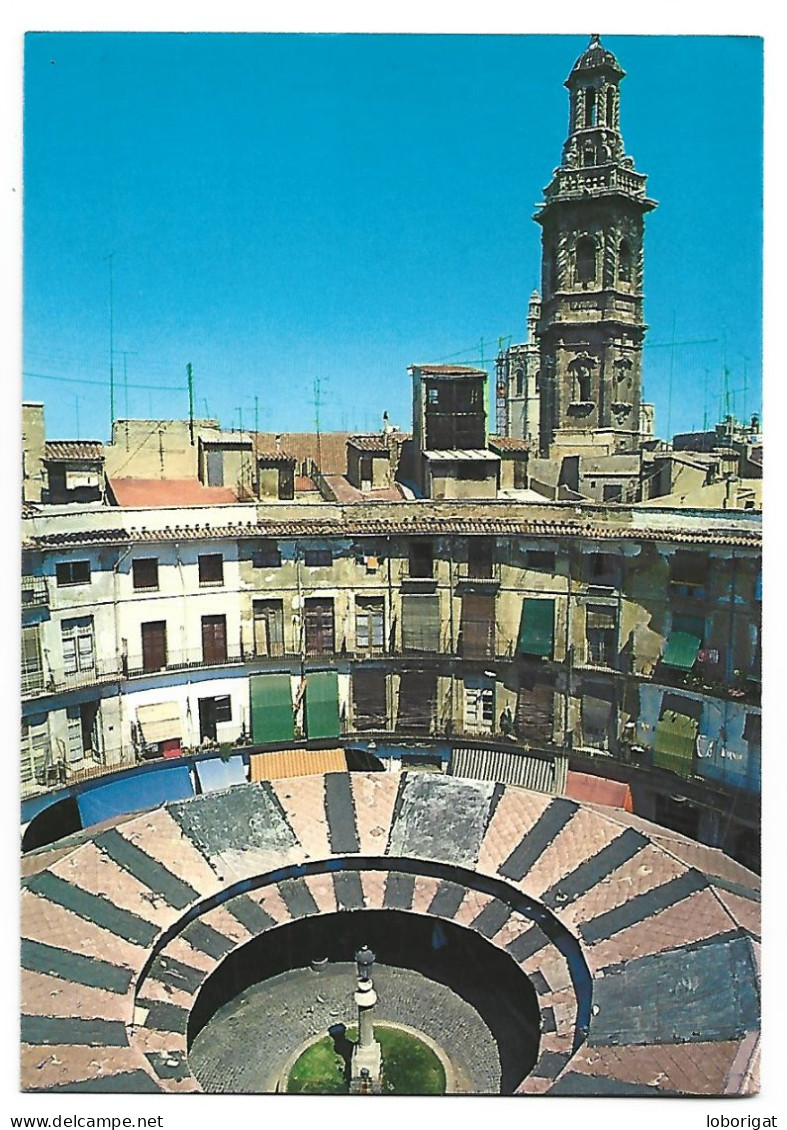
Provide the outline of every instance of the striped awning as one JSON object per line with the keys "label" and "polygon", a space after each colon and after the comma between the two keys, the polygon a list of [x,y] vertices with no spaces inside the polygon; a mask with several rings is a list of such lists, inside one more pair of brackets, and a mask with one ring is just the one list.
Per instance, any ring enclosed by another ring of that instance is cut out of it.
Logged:
{"label": "striped awning", "polygon": [[665,710],[657,724],[653,749],[653,765],[687,777],[691,776],[697,733],[699,725],[698,720],[672,710]]}
{"label": "striped awning", "polygon": [[690,670],[697,659],[701,644],[701,640],[697,637],[686,632],[678,631],[673,631],[668,638],[661,662],[666,666],[684,670]]}

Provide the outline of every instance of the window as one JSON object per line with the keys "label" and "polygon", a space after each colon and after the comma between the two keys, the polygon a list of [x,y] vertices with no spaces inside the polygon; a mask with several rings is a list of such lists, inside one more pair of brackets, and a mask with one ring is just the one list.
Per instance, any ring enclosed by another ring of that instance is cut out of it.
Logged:
{"label": "window", "polygon": [[305,600],[304,615],[305,647],[307,654],[311,655],[333,653],[335,649],[334,608],[333,598],[310,598]]}
{"label": "window", "polygon": [[618,588],[620,584],[620,570],[621,566],[620,559],[616,554],[598,552],[583,555],[583,578],[589,585],[610,588]]}
{"label": "window", "polygon": [[224,452],[220,449],[212,449],[207,451],[205,460],[206,470],[207,486],[212,487],[220,487],[224,486]]}
{"label": "window", "polygon": [[406,652],[438,652],[440,648],[440,597],[436,595],[412,594],[403,594],[401,601],[401,633],[402,649]]}
{"label": "window", "polygon": [[618,252],[618,282],[630,283],[632,279],[632,256],[630,246],[626,240],[621,240]]}
{"label": "window", "polygon": [[356,650],[364,652],[382,652],[384,648],[384,602],[382,597],[356,597]]}
{"label": "window", "polygon": [[158,571],[158,558],[142,558],[132,561],[132,569],[133,589],[138,590],[155,590],[159,588]]}
{"label": "window", "polygon": [[586,127],[593,127],[596,123],[596,91],[592,86],[585,89],[585,110],[584,121]]}
{"label": "window", "polygon": [[21,754],[20,773],[22,785],[28,784],[36,780],[43,784],[46,764],[51,755],[48,725],[48,715],[44,713],[30,716],[22,720],[21,735]]}
{"label": "window", "polygon": [[59,587],[69,585],[73,585],[90,583],[91,577],[90,561],[69,561],[56,564],[56,582]]}
{"label": "window", "polygon": [[429,733],[432,729],[435,717],[437,694],[437,674],[432,671],[407,670],[401,673],[400,679],[396,729],[421,733]]}
{"label": "window", "polygon": [[281,566],[281,553],[277,542],[273,541],[263,541],[257,548],[252,551],[252,562],[255,568],[277,568]]}
{"label": "window", "polygon": [[541,550],[526,550],[526,566],[529,569],[554,573],[556,565],[556,555],[555,551]]}
{"label": "window", "polygon": [[352,677],[352,685],[355,725],[356,730],[384,730],[388,728],[387,696],[386,685],[387,677],[385,672],[377,669],[365,669],[354,670]]}
{"label": "window", "polygon": [[609,128],[614,128],[615,124],[615,96],[613,88],[609,88],[607,91],[606,102],[606,123]]}
{"label": "window", "polygon": [[492,577],[494,570],[494,539],[483,537],[475,537],[468,540],[468,577],[483,579]]}
{"label": "window", "polygon": [[430,541],[414,541],[409,544],[408,550],[409,576],[413,578],[433,578],[433,548]]}
{"label": "window", "polygon": [[61,621],[61,629],[64,665],[64,675],[72,675],[80,672],[93,670],[95,666],[94,634],[92,617],[82,617],[69,620]]}
{"label": "window", "polygon": [[283,602],[280,598],[271,600],[253,600],[254,641],[255,655],[260,656],[282,656],[284,652],[284,633]]}
{"label": "window", "polygon": [[516,370],[515,377],[515,394],[518,396],[522,396],[524,391],[524,370],[520,368]]}
{"label": "window", "polygon": [[602,498],[604,502],[613,502],[622,500],[622,496],[623,488],[621,484],[604,484],[602,490]]}
{"label": "window", "polygon": [[466,593],[462,598],[460,625],[460,652],[464,657],[475,658],[493,657],[495,648],[495,595],[479,593]]}
{"label": "window", "polygon": [[206,664],[226,662],[227,658],[227,646],[226,617],[222,615],[209,615],[201,617],[201,625],[203,660]]}
{"label": "window", "polygon": [[199,585],[223,585],[223,558],[222,554],[210,554],[208,555],[199,555],[198,559],[199,579]]}
{"label": "window", "polygon": [[616,666],[617,644],[617,613],[614,607],[606,605],[588,605],[586,611],[587,665],[611,668]]}
{"label": "window", "polygon": [[306,566],[311,567],[330,567],[333,562],[333,557],[331,548],[310,548],[305,550],[304,558]]}
{"label": "window", "polygon": [[581,284],[594,283],[596,276],[596,249],[595,242],[591,237],[583,236],[577,241],[575,254],[576,258],[576,281]]}
{"label": "window", "polygon": [[465,481],[485,481],[487,477],[487,464],[483,462],[474,461],[470,462],[461,462],[457,465],[458,469],[458,479]]}
{"label": "window", "polygon": [[200,733],[200,743],[206,739],[213,742],[217,741],[217,723],[232,722],[231,696],[214,697],[200,698],[198,702],[198,710]]}
{"label": "window", "polygon": [[22,693],[42,689],[44,684],[42,660],[37,626],[30,626],[22,628],[21,666]]}
{"label": "window", "polygon": [[489,680],[478,678],[468,677],[464,679],[465,687],[464,729],[467,734],[490,734],[494,731],[495,701],[494,684]]}
{"label": "window", "polygon": [[142,658],[142,671],[149,672],[161,670],[167,667],[167,640],[166,621],[142,623],[141,628]]}
{"label": "window", "polygon": [[686,551],[676,551],[670,561],[670,576],[671,584],[676,586],[676,594],[696,598],[701,598],[705,596],[705,590],[710,569],[710,561],[708,557],[701,553]]}

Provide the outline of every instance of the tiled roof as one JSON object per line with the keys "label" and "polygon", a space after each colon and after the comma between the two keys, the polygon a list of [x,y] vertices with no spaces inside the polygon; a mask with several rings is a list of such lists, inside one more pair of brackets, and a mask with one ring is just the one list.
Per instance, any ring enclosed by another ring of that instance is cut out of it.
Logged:
{"label": "tiled roof", "polygon": [[341,503],[348,503],[366,501],[378,501],[399,502],[403,501],[403,494],[397,485],[385,488],[378,488],[366,491],[361,491],[350,483],[346,476],[338,475],[325,475],[325,480],[337,501]]}
{"label": "tiled roof", "polygon": [[501,436],[491,435],[488,440],[488,446],[492,449],[501,453],[510,453],[528,452],[532,449],[530,441],[520,438],[505,436]]}
{"label": "tiled roof", "polygon": [[158,507],[204,505],[238,502],[236,493],[228,487],[210,487],[203,485],[198,479],[168,479],[162,480],[123,478],[113,478],[107,482],[118,506],[127,507]]}
{"label": "tiled roof", "polygon": [[[657,1091],[709,1096],[749,1094],[756,1089],[759,1028],[758,922],[756,901],[749,899],[750,925],[742,925],[714,894],[721,884],[704,870],[680,862],[655,840],[663,830],[640,819],[637,831],[625,826],[630,817],[524,788],[438,774],[340,773],[341,749],[251,753],[253,783],[174,801],[87,838],[67,855],[47,854],[45,866],[25,878],[21,897],[23,1089],[109,1090],[133,1092],[197,1090],[188,1062],[185,1019],[205,981],[225,958],[255,937],[290,922],[347,908],[376,911],[398,907],[429,914],[482,936],[530,977],[541,1025],[537,1063],[515,1088],[518,1093],[622,1093],[642,1085]],[[180,1070],[160,1070],[152,1047]],[[738,867],[742,894],[756,877]],[[313,772],[322,757],[331,764],[323,776]],[[50,981],[54,975],[59,990],[54,1005]],[[281,770],[309,775],[280,778]],[[400,858],[410,861],[404,882]]]}
{"label": "tiled roof", "polygon": [[424,374],[447,375],[453,375],[462,376],[467,375],[488,376],[485,370],[470,366],[439,364],[431,364],[427,363],[414,365],[410,367],[419,371]]}
{"label": "tiled roof", "polygon": [[257,437],[257,446],[259,451],[275,451],[278,446],[300,462],[312,459],[319,465],[323,473],[343,473],[346,468],[346,444],[351,434],[347,432],[324,432],[317,436],[316,432],[299,433],[258,432]]}
{"label": "tiled roof", "polygon": [[269,449],[258,446],[256,450],[256,456],[259,461],[273,462],[284,464],[294,464],[296,461],[296,457],[282,450]]}
{"label": "tiled roof", "polygon": [[[533,537],[583,537],[596,540],[667,542],[685,544],[736,546],[758,549],[762,543],[760,530],[734,532],[730,530],[717,531],[704,525],[689,531],[667,527],[652,529],[569,519],[486,518],[458,510],[453,517],[431,516],[426,513],[421,519],[401,514],[398,506],[392,510],[390,518],[355,513],[351,503],[341,517],[293,519],[262,519],[254,523],[225,522],[216,526],[196,522],[159,529],[88,529],[30,536],[26,541],[27,547],[136,541],[162,542],[174,536],[183,539],[269,537],[380,536],[449,535],[454,533]],[[304,489],[296,478],[296,490]],[[316,489],[307,478],[308,489]]]}
{"label": "tiled roof", "polygon": [[383,454],[387,454],[390,446],[389,436],[384,434],[354,435],[348,439],[347,444],[360,450]]}
{"label": "tiled roof", "polygon": [[87,441],[74,440],[70,441],[45,441],[44,461],[50,461],[104,460],[104,452],[102,443],[98,441]]}

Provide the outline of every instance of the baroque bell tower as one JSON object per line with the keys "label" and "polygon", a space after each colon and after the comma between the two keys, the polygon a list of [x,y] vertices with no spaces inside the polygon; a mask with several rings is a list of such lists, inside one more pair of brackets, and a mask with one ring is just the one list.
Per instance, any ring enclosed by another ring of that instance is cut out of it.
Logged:
{"label": "baroque bell tower", "polygon": [[639,450],[643,343],[646,327],[643,321],[643,251],[644,215],[657,205],[645,196],[646,176],[635,171],[633,158],[625,155],[620,126],[620,83],[625,74],[614,56],[595,35],[566,80],[570,103],[569,130],[561,160],[534,219],[542,226],[542,305],[538,331],[540,354],[540,444],[543,455],[591,449],[609,454]]}

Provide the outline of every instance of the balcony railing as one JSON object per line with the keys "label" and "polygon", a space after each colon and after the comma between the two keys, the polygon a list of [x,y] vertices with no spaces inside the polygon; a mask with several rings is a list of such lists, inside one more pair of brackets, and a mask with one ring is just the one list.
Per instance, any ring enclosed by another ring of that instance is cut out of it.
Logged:
{"label": "balcony railing", "polygon": [[475,562],[459,562],[455,575],[457,584],[476,587],[498,587],[501,582],[501,566],[499,561]]}
{"label": "balcony railing", "polygon": [[23,609],[49,606],[49,591],[47,577],[22,576],[21,593],[21,604]]}

